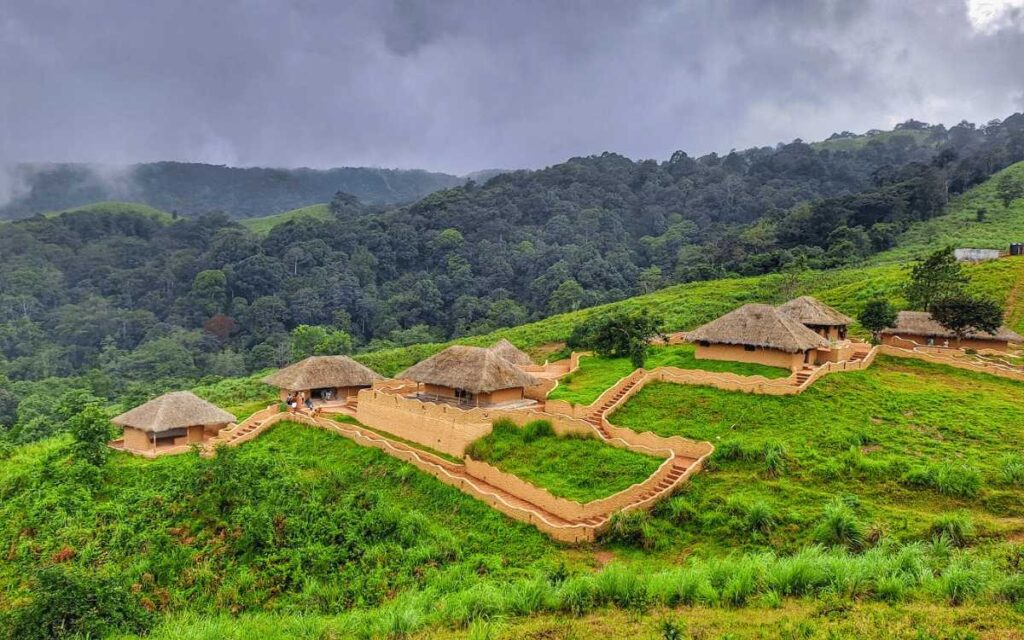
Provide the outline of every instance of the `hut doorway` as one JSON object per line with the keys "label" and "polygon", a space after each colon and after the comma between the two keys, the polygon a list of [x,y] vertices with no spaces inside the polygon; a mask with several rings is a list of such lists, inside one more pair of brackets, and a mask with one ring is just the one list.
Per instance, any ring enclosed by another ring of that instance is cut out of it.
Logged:
{"label": "hut doorway", "polygon": [[454,389],[455,397],[460,404],[473,405],[476,401],[476,395],[464,389],[457,388]]}

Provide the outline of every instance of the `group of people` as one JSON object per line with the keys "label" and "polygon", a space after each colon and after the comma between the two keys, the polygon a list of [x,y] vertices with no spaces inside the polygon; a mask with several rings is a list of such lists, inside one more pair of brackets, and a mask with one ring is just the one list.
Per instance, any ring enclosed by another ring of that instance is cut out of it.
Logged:
{"label": "group of people", "polygon": [[295,413],[301,411],[300,407],[304,407],[311,415],[316,416],[320,414],[321,408],[315,407],[311,398],[302,392],[297,392],[293,393],[289,393],[286,399],[286,404],[290,413]]}

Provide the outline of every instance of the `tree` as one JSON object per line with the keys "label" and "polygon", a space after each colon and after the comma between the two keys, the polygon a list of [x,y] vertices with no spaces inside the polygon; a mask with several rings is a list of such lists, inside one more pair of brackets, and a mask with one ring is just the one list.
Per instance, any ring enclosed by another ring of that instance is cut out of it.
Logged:
{"label": "tree", "polygon": [[947,247],[933,253],[913,266],[910,275],[910,281],[906,287],[905,294],[912,308],[931,312],[934,303],[943,299],[962,295],[969,280],[961,264],[956,261],[952,247]]}
{"label": "tree", "polygon": [[897,318],[897,313],[888,300],[883,298],[875,298],[867,303],[858,317],[859,323],[865,328],[871,331],[873,338],[877,341],[879,332],[886,328],[894,325]]}
{"label": "tree", "polygon": [[107,443],[111,436],[110,418],[99,404],[90,404],[85,406],[67,421],[67,426],[74,439],[72,446],[72,454],[74,458],[95,466],[101,466],[107,460],[107,455],[110,450]]}
{"label": "tree", "polygon": [[615,312],[605,315],[590,318],[575,328],[567,343],[570,348],[582,347],[591,349],[601,357],[629,357],[636,368],[644,368],[650,342],[653,338],[662,336],[662,320],[644,310],[629,312]]}
{"label": "tree", "polygon": [[999,304],[992,300],[964,295],[960,295],[942,299],[933,304],[931,311],[933,319],[945,328],[951,331],[956,335],[958,342],[970,334],[980,332],[995,333],[1003,323],[1003,310]]}
{"label": "tree", "polygon": [[299,360],[314,355],[330,355],[345,354],[351,352],[352,346],[352,338],[348,333],[328,326],[299,325],[291,332],[291,350],[293,360]]}
{"label": "tree", "polygon": [[1018,180],[1012,173],[1006,172],[998,180],[996,184],[996,191],[1005,208],[1009,208],[1010,204],[1016,199],[1024,197],[1024,181]]}

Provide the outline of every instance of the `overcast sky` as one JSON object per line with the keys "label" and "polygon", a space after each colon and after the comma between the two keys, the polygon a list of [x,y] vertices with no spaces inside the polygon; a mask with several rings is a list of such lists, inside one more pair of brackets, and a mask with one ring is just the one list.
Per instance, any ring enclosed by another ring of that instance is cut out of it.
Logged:
{"label": "overcast sky", "polygon": [[250,1],[208,0],[189,2],[2,0],[0,7],[0,161],[77,161],[115,163],[170,159],[236,165],[329,167],[347,165],[422,168],[460,173],[483,168],[541,167],[574,156],[611,150],[637,158],[665,159],[677,148],[695,154],[827,136],[834,131],[888,127],[909,117],[951,125],[963,119],[981,123],[1024,109],[1024,0],[725,1],[487,0]]}

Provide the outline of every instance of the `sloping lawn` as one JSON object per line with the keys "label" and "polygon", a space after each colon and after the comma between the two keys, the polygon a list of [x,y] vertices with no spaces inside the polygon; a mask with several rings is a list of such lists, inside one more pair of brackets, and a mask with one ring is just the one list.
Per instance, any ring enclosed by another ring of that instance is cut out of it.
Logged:
{"label": "sloping lawn", "polygon": [[[591,404],[607,389],[632,372],[634,368],[629,358],[603,358],[594,356],[581,359],[579,370],[562,378],[550,395],[549,399],[566,401],[576,404]],[[666,366],[715,372],[728,372],[746,376],[759,375],[769,378],[786,378],[792,373],[787,369],[757,364],[709,360],[699,360],[694,357],[695,346],[691,344],[652,347],[645,368],[649,370],[662,366]]]}
{"label": "sloping lawn", "polygon": [[667,436],[679,435],[712,442],[717,447],[706,471],[695,477],[689,490],[666,504],[661,513],[680,527],[674,540],[723,548],[769,542],[775,548],[787,549],[817,541],[816,525],[826,503],[841,496],[861,523],[863,536],[880,535],[905,540],[928,540],[936,520],[961,512],[976,523],[978,537],[1019,535],[1024,528],[1024,456],[1019,445],[1024,437],[1024,383],[912,360],[880,356],[870,369],[826,376],[800,396],[777,397],[722,391],[713,388],[662,383],[649,384],[609,418],[614,424]]}
{"label": "sloping lawn", "polygon": [[498,420],[490,434],[471,444],[467,452],[470,457],[490,464],[505,472],[513,474],[560,497],[584,503],[614,494],[648,478],[663,463],[661,459],[610,446],[595,438],[571,437],[560,437],[554,434],[547,422],[537,421],[520,428],[511,422]]}

